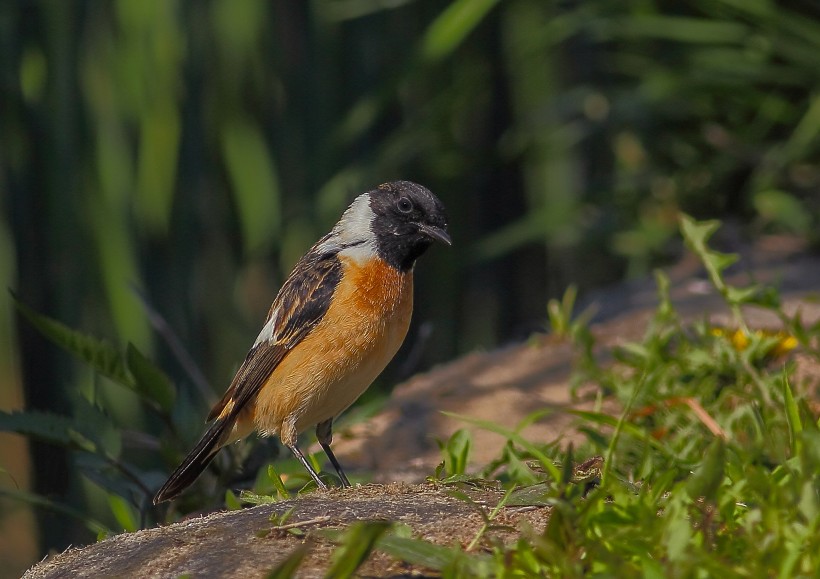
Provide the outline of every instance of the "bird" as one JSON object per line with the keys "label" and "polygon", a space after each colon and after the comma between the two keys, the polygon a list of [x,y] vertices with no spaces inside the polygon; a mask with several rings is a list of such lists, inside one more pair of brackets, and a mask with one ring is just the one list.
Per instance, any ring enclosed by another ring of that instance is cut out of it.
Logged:
{"label": "bird", "polygon": [[413,307],[413,274],[416,260],[435,242],[452,245],[445,206],[428,188],[410,181],[392,181],[356,196],[329,233],[320,238],[295,265],[274,299],[263,326],[223,397],[214,405],[207,418],[210,426],[153,498],[154,505],[177,497],[199,477],[220,449],[257,431],[262,436],[276,436],[292,452],[319,488],[328,489],[297,445],[298,435],[311,427],[344,487],[352,486],[331,448],[333,420],[359,398],[396,354],[408,331]]}

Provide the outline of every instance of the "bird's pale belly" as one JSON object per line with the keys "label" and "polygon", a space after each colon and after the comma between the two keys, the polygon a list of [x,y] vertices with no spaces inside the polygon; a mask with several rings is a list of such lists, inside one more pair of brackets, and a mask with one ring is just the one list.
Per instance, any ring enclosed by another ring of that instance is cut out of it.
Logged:
{"label": "bird's pale belly", "polygon": [[253,414],[257,430],[270,434],[278,434],[285,444],[294,443],[298,433],[341,413],[361,395],[391,360],[403,342],[409,326],[413,304],[412,272],[402,273],[376,258],[364,266],[351,259],[343,258],[345,270],[343,280],[336,289],[331,306],[317,326],[303,340],[295,350],[287,354],[258,394]]}

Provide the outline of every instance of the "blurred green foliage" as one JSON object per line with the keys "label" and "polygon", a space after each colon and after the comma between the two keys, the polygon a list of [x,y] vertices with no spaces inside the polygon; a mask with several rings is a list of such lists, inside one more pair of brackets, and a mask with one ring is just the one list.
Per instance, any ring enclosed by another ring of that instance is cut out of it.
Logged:
{"label": "blurred green foliage", "polygon": [[[686,244],[710,274],[708,279],[734,313],[731,332],[702,320],[693,324],[682,319],[669,298],[670,281],[660,270],[656,274],[659,304],[640,341],[620,343],[614,350],[615,360],[602,365],[587,356],[589,331],[566,332],[563,337],[574,345],[580,371],[619,400],[619,417],[607,412],[574,410],[578,429],[588,437],[575,452],[552,441],[531,441],[490,422],[466,420],[508,438],[502,454],[474,475],[454,477],[441,468],[434,481],[447,487],[501,486],[507,493],[497,501],[482,502],[485,524],[470,546],[431,544],[426,536],[394,537],[391,529],[375,547],[400,560],[435,569],[448,577],[586,577],[753,576],[804,577],[817,573],[820,536],[820,428],[815,407],[817,376],[801,375],[788,353],[798,347],[804,359],[818,360],[820,323],[805,324],[800,313],[784,313],[776,291],[756,285],[732,286],[722,275],[735,256],[710,249],[708,242],[719,223],[696,221],[684,215],[679,221]],[[518,523],[517,535],[483,536],[498,509],[502,506],[550,507],[549,520],[542,530]],[[741,305],[753,305],[774,312],[783,323],[783,332],[748,331]],[[445,464],[454,462],[453,450],[471,442],[461,429],[441,448]],[[559,331],[567,328],[564,320],[556,319]],[[573,454],[587,458],[576,465]],[[538,410],[521,424],[537,419]],[[472,503],[466,494],[452,494]]]}
{"label": "blurred green foliage", "polygon": [[[8,283],[30,307],[74,327],[144,351],[170,375],[191,411],[177,420],[196,425],[212,391],[221,391],[256,332],[274,293],[297,257],[334,222],[351,196],[387,179],[410,178],[431,187],[450,209],[455,248],[426,255],[417,277],[417,322],[433,321],[433,332],[411,332],[410,344],[384,383],[461,351],[526,335],[544,323],[544,304],[573,282],[581,293],[598,284],[648,272],[653,264],[676,255],[677,212],[739,220],[753,234],[787,231],[817,243],[820,176],[820,5],[810,0],[594,0],[555,2],[540,0],[398,0],[287,0],[145,0],[30,2],[20,0],[0,3],[0,229],[0,254],[17,258]],[[76,410],[75,388],[106,404],[117,423],[134,432],[158,431],[162,425],[138,403],[138,395],[77,367],[23,326],[18,333],[28,406],[69,415]],[[71,476],[63,453],[35,445],[37,491],[67,497],[94,516],[108,516],[95,489]],[[49,525],[42,540],[51,547],[77,541],[71,530]],[[139,461],[156,461],[136,436],[124,442]],[[185,345],[190,361],[172,344]]]}

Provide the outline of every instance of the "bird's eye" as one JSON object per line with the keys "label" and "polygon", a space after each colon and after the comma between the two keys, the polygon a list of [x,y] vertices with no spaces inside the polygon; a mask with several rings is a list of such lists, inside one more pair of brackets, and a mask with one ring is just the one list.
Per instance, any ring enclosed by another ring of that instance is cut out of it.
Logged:
{"label": "bird's eye", "polygon": [[413,208],[413,204],[409,199],[405,197],[401,197],[397,202],[397,207],[399,211],[403,213],[407,213],[411,212]]}

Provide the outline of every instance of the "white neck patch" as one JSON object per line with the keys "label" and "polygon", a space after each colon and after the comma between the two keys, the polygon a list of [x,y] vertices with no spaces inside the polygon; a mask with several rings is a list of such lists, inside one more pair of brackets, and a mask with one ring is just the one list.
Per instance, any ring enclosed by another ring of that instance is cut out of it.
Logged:
{"label": "white neck patch", "polygon": [[338,222],[333,228],[330,236],[322,245],[328,248],[343,248],[338,254],[360,262],[370,259],[376,254],[376,238],[372,231],[371,225],[375,215],[370,206],[370,195],[366,193],[357,197],[345,211]]}

